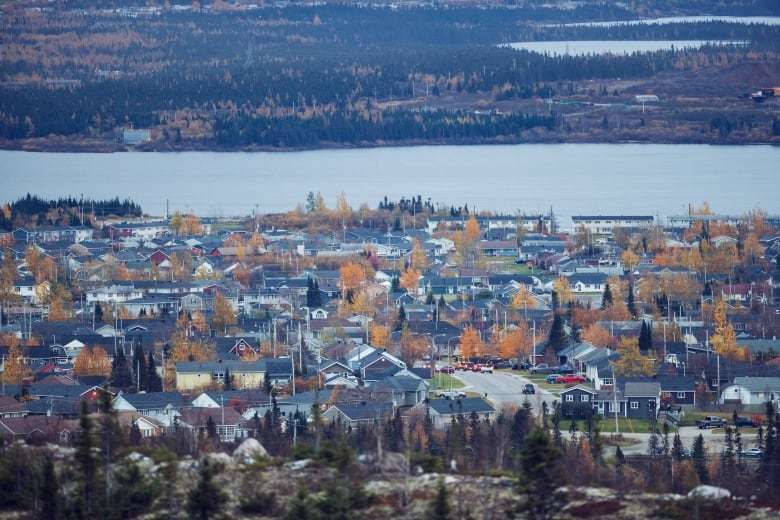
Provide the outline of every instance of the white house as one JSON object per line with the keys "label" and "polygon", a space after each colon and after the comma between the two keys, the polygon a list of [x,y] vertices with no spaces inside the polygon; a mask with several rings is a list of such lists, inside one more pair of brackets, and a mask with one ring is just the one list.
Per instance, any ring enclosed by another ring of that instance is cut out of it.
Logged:
{"label": "white house", "polygon": [[780,377],[746,377],[735,377],[733,384],[724,387],[720,395],[720,404],[729,404],[760,405],[770,401],[777,401],[780,397]]}

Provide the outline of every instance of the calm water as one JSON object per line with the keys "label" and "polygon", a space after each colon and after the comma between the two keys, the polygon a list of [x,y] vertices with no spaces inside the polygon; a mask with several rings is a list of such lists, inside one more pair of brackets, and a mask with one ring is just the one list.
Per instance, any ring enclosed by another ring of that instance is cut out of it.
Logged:
{"label": "calm water", "polygon": [[0,151],[0,202],[13,201],[29,193],[48,198],[67,196],[95,198],[131,198],[152,215],[164,215],[168,200],[170,210],[192,211],[203,216],[251,215],[257,205],[260,212],[285,212],[305,203],[308,192],[322,193],[329,208],[334,207],[340,191],[355,210],[363,203],[374,209],[385,195],[392,200],[419,195],[445,207],[467,205],[470,209],[532,214],[553,209],[562,228],[570,227],[569,216],[583,214],[657,215],[662,218],[685,212],[690,204],[697,208],[705,199],[716,213],[741,214],[757,207],[780,214],[780,148],[767,146],[541,144],[494,146],[433,146],[270,153],[229,153],[207,152],[165,153],[63,154]]}
{"label": "calm water", "polygon": [[555,24],[552,26],[580,26],[603,27],[610,27],[618,25],[659,24],[684,23],[698,23],[715,21],[719,22],[749,24],[776,25],[780,25],[780,17],[772,16],[748,16],[744,17],[703,15],[701,16],[692,16],[670,17],[624,21],[586,22],[563,24]]}

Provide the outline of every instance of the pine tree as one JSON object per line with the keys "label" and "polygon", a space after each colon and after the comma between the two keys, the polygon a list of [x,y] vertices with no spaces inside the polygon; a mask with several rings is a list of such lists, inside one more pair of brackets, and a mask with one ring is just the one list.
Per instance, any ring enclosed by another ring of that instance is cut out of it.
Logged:
{"label": "pine tree", "polygon": [[705,451],[705,442],[702,434],[699,434],[694,441],[691,457],[699,479],[702,484],[709,484],[709,474],[707,466],[707,457]]}
{"label": "pine tree", "polygon": [[76,517],[87,518],[94,517],[96,513],[96,495],[98,462],[93,451],[94,445],[92,426],[92,422],[89,416],[87,400],[82,400],[77,435],[74,443],[75,447],[74,457],[79,467],[78,482],[78,492],[74,506],[74,513]]}
{"label": "pine tree", "polygon": [[196,486],[189,491],[185,509],[191,515],[201,520],[208,520],[217,515],[227,501],[227,496],[225,492],[214,480],[214,476],[219,472],[220,468],[213,463],[209,462],[208,457],[201,460],[199,471],[199,479]]}
{"label": "pine tree", "polygon": [[112,363],[111,376],[111,385],[116,388],[123,389],[127,389],[133,385],[132,373],[124,353],[123,349],[118,349]]}
{"label": "pine tree", "polygon": [[526,437],[526,443],[520,454],[521,471],[518,482],[518,490],[524,494],[525,500],[519,505],[519,510],[528,514],[531,518],[538,519],[551,518],[563,505],[562,499],[556,491],[567,483],[567,475],[562,463],[563,455],[559,448],[554,445],[547,432],[537,427]]}
{"label": "pine tree", "polygon": [[42,498],[40,501],[40,509],[38,512],[38,518],[50,520],[59,520],[62,516],[62,501],[58,479],[51,456],[46,455],[43,462],[40,489],[40,494]]}
{"label": "pine tree", "polygon": [[427,517],[433,520],[451,520],[453,517],[452,507],[450,503],[448,491],[443,479],[439,478],[437,485],[437,491],[428,513]]}
{"label": "pine tree", "polygon": [[558,352],[568,346],[569,342],[568,336],[564,328],[563,320],[560,313],[555,313],[548,338],[548,348],[550,348],[556,352]]}
{"label": "pine tree", "polygon": [[230,372],[229,367],[225,367],[224,379],[223,388],[226,392],[227,391],[233,390],[233,383],[232,381],[233,377],[231,373]]}
{"label": "pine tree", "polygon": [[601,308],[603,310],[607,309],[613,305],[613,299],[609,283],[606,283],[604,289],[602,297]]}
{"label": "pine tree", "polygon": [[673,437],[672,443],[671,454],[675,461],[680,461],[684,460],[685,456],[681,439],[679,432],[676,432]]}
{"label": "pine tree", "polygon": [[637,314],[633,284],[629,284],[627,299],[627,308],[633,320],[637,318]]}
{"label": "pine tree", "polygon": [[146,390],[149,392],[160,392],[163,390],[162,385],[162,380],[161,376],[157,373],[156,365],[152,351],[150,351],[148,355],[147,368],[147,376],[148,386]]}

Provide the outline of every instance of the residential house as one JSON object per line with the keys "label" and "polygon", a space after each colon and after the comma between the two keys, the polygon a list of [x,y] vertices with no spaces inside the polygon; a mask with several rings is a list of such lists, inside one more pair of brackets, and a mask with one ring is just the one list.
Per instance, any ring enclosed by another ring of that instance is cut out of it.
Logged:
{"label": "residential house", "polygon": [[565,389],[561,393],[561,412],[564,418],[579,419],[583,419],[594,413],[594,401],[597,391],[592,387],[581,384],[578,384]]}
{"label": "residential house", "polygon": [[[427,404],[429,413],[435,428],[439,429],[443,429],[450,425],[453,418],[460,415],[467,419],[472,414],[476,414],[481,421],[492,421],[496,415],[496,411],[494,407],[484,399],[480,397],[466,397],[458,399],[430,399]],[[424,411],[425,403],[421,403],[412,408],[412,411],[419,409]]]}
{"label": "residential house", "polygon": [[0,438],[6,439],[6,445],[11,443],[7,441],[22,441],[32,444],[40,444],[48,442],[67,446],[72,440],[74,433],[78,430],[77,421],[42,415],[32,415],[23,417],[5,418],[0,418]]}
{"label": "residential house", "polygon": [[180,411],[191,407],[191,403],[178,392],[153,392],[145,393],[127,394],[120,392],[113,400],[113,408],[119,412],[126,411],[134,412],[149,417],[158,421],[166,426],[172,426],[174,417],[178,415]]}
{"label": "residential house", "polygon": [[185,427],[204,436],[209,434],[209,429],[213,427],[213,432],[222,442],[231,442],[238,438],[242,438],[247,436],[245,425],[246,421],[238,411],[229,407],[221,407],[219,408],[192,408],[181,410],[175,420],[175,426],[180,427]]}
{"label": "residential house", "polygon": [[388,398],[398,407],[409,407],[417,405],[427,397],[428,391],[428,386],[427,382],[417,377],[409,376],[394,375],[383,379],[370,386],[370,391],[372,396],[376,396],[379,401]]}
{"label": "residential house", "polygon": [[632,382],[626,381],[624,389],[624,395],[628,405],[626,412],[627,417],[634,419],[646,419],[651,417],[656,418],[658,413],[661,397],[661,388],[659,382]]}
{"label": "residential house", "polygon": [[176,362],[176,388],[190,390],[207,387],[216,383],[224,384],[226,373],[231,376],[233,386],[237,388],[263,388],[268,360],[261,359],[252,362],[232,361],[206,361]]}
{"label": "residential house", "polygon": [[780,377],[754,377],[735,377],[733,384],[725,386],[720,394],[719,400],[720,404],[753,405],[764,405],[768,402],[777,402],[780,398]]}
{"label": "residential house", "polygon": [[361,426],[375,423],[391,417],[394,412],[395,406],[391,401],[362,401],[357,403],[336,403],[325,411],[322,416],[324,421],[335,422],[340,424],[345,428],[360,428]]}

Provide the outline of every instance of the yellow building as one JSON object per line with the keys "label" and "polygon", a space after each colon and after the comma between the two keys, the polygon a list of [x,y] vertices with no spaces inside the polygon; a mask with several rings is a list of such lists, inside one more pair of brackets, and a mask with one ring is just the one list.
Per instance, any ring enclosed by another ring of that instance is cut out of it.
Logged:
{"label": "yellow building", "polygon": [[227,373],[231,377],[233,389],[253,388],[262,388],[264,383],[266,368],[266,360],[262,359],[251,362],[233,361],[222,361],[176,362],[176,386],[180,391],[193,390],[209,386],[215,382],[224,383]]}

